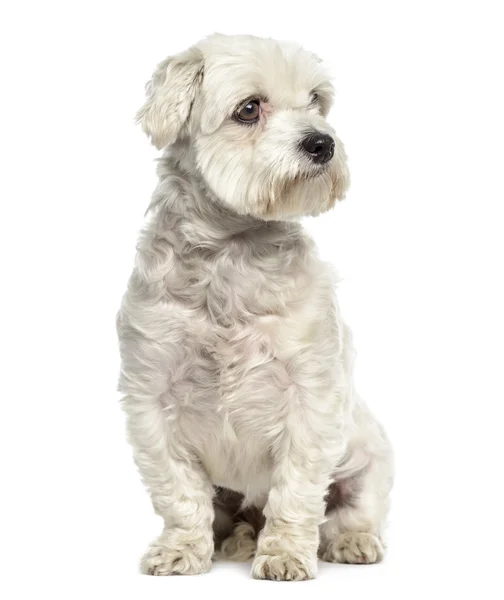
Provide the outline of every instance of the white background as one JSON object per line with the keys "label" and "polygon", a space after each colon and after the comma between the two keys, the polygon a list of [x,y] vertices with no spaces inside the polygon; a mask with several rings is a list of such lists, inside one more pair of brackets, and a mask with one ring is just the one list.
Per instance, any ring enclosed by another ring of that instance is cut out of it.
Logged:
{"label": "white background", "polygon": [[[1,189],[1,341],[2,349],[0,542],[3,598],[164,598],[209,595],[270,598],[285,593],[292,597],[387,598],[503,597],[503,346],[504,58],[502,3],[449,1],[197,2],[137,2],[5,2],[0,17]],[[348,150],[353,182],[348,198],[330,214],[307,222],[323,257],[334,263],[342,276],[338,299],[354,332],[358,355],[356,377],[359,390],[388,429],[397,453],[397,477],[390,523],[390,551],[384,564],[367,567],[322,564],[317,581],[286,584],[250,580],[247,565],[216,564],[211,574],[186,578],[156,578],[137,575],[138,558],[161,528],[134,468],[115,389],[118,371],[114,317],[132,265],[136,236],[155,181],[155,152],[132,119],[143,100],[143,87],[157,62],[215,31],[264,35],[299,41],[328,60],[338,93],[331,119]]]}

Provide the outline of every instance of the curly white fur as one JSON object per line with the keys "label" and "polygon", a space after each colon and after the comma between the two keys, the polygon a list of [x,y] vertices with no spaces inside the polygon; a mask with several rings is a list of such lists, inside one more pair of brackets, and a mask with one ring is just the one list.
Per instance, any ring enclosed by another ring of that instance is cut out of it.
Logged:
{"label": "curly white fur", "polygon": [[[120,382],[134,456],[157,513],[164,518],[164,530],[142,559],[142,571],[157,575],[198,573],[210,570],[215,538],[230,536],[221,546],[222,555],[246,560],[256,551],[251,573],[258,578],[297,580],[315,577],[317,554],[329,561],[374,562],[383,556],[382,530],[387,510],[392,471],[389,445],[383,431],[352,388],[352,341],[335,302],[332,277],[296,218],[325,211],[344,195],[349,179],[343,146],[325,119],[331,103],[332,88],[318,58],[295,45],[252,37],[213,35],[186,52],[161,62],[148,87],[148,100],[137,117],[158,148],[168,146],[158,167],[159,181],[149,209],[149,219],[139,240],[136,262],[118,317],[122,366]],[[215,485],[243,494],[243,506],[259,506],[267,520],[256,541],[252,526],[240,523],[233,528],[232,517],[214,505]],[[314,165],[300,149],[300,140],[310,130],[332,135],[336,153],[327,165]],[[325,515],[325,497],[330,483],[352,480],[352,500]],[[232,118],[235,110],[250,97],[260,98],[262,114],[257,125],[242,125]]]}

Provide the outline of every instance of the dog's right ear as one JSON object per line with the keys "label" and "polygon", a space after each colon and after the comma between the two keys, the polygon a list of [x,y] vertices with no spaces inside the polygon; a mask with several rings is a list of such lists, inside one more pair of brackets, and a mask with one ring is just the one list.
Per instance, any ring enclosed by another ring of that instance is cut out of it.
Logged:
{"label": "dog's right ear", "polygon": [[175,142],[186,124],[203,76],[203,58],[201,52],[195,48],[190,49],[175,56],[169,57],[159,64],[146,88],[148,98],[145,104],[138,112],[136,118],[144,131],[150,137],[153,144],[159,149]]}

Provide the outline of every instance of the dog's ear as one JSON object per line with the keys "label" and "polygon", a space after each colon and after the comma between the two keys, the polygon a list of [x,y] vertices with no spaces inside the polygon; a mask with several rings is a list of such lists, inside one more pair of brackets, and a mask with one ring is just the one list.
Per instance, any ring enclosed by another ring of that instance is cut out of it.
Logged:
{"label": "dog's ear", "polygon": [[195,48],[190,49],[175,56],[169,57],[159,64],[146,88],[148,98],[145,104],[138,112],[136,118],[144,131],[150,137],[153,144],[159,149],[175,142],[179,136],[189,117],[191,108],[201,83],[203,72],[203,58],[201,52]]}

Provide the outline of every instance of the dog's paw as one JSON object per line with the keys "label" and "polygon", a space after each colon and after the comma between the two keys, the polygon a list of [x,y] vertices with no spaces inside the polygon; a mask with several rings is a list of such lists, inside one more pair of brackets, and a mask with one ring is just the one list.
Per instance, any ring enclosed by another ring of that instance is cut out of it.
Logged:
{"label": "dog's paw", "polygon": [[142,558],[140,565],[140,569],[143,574],[158,576],[179,575],[193,575],[208,572],[211,568],[211,560],[213,551],[213,547],[203,538],[195,544],[181,543],[177,543],[175,538],[160,536],[149,548]]}
{"label": "dog's paw", "polygon": [[265,579],[279,581],[300,581],[316,578],[316,560],[310,561],[304,557],[300,557],[290,554],[282,553],[280,554],[269,555],[263,554],[257,555],[252,564],[252,576],[257,579]]}
{"label": "dog's paw", "polygon": [[225,539],[222,543],[219,555],[225,559],[233,561],[247,561],[252,559],[255,555],[257,543],[256,538],[256,534],[253,526],[248,523],[239,523],[235,528],[232,535]]}
{"label": "dog's paw", "polygon": [[361,532],[346,532],[340,536],[338,540],[329,544],[321,555],[322,560],[329,562],[334,562],[354,564],[370,564],[378,562],[382,560],[384,555],[384,547],[380,540],[373,534]]}

